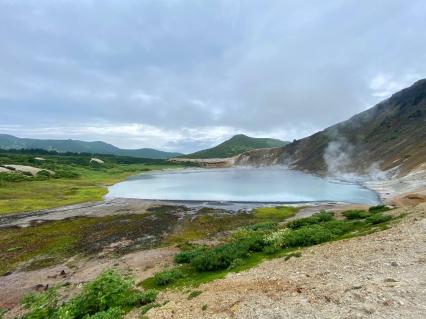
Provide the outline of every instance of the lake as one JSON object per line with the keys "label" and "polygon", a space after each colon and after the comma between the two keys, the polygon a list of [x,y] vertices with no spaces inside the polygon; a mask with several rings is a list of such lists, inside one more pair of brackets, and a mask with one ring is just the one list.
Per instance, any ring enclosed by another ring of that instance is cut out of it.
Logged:
{"label": "lake", "polygon": [[161,200],[184,201],[256,202],[265,203],[280,202],[287,203],[327,201],[368,204],[373,205],[380,203],[378,195],[373,191],[354,183],[345,182],[318,177],[297,171],[273,167],[275,168],[239,168],[217,169],[185,169],[173,171],[165,171],[140,174],[110,187],[106,198],[128,198]]}

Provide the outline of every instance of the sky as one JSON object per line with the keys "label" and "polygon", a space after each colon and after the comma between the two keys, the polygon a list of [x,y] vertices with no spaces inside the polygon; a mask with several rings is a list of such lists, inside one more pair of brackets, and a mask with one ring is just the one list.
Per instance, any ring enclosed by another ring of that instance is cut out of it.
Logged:
{"label": "sky", "polygon": [[212,146],[237,133],[290,140],[302,138],[330,126],[370,107],[399,90],[426,76],[426,1],[422,0],[311,0],[303,1],[267,0],[98,0],[0,0],[0,132],[22,137],[41,138],[69,138],[87,140],[102,140],[124,148],[150,147],[171,151],[189,152]]}

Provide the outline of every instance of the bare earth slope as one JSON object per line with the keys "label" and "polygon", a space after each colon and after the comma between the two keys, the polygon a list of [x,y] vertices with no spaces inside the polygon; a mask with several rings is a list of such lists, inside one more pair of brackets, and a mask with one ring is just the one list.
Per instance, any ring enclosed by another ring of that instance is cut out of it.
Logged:
{"label": "bare earth slope", "polygon": [[353,172],[359,174],[370,173],[372,169],[388,170],[398,168],[401,176],[414,169],[426,160],[426,78],[417,82],[370,109],[355,116],[344,122],[337,124],[306,138],[294,142],[281,148],[273,149],[268,157],[264,153],[253,151],[243,154],[236,160],[236,164],[247,165],[268,165],[278,163],[286,164],[293,168],[316,173],[341,175],[341,173]]}
{"label": "bare earth slope", "polygon": [[426,313],[426,202],[414,208],[394,210],[394,214],[409,212],[408,216],[388,230],[357,238],[316,246],[303,250],[302,257],[286,260],[282,258],[266,262],[257,267],[242,273],[230,274],[224,279],[206,284],[196,289],[202,291],[201,295],[189,301],[183,293],[169,292],[162,294],[162,300],[170,300],[165,306],[148,311],[149,319],[169,318],[242,318],[246,319],[275,318],[424,318]]}

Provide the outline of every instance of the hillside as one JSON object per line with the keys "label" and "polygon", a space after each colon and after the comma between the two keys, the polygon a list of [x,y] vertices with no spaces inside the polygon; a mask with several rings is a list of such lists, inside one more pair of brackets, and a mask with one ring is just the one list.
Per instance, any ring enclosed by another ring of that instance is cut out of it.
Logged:
{"label": "hillside", "polygon": [[161,151],[149,148],[135,149],[121,149],[113,145],[100,141],[90,142],[68,139],[69,140],[38,139],[20,138],[10,135],[4,134],[0,134],[0,148],[5,150],[12,149],[39,149],[56,151],[61,152],[86,153],[107,154],[142,158],[165,159],[181,155],[180,153],[166,152]]}
{"label": "hillside", "polygon": [[340,175],[351,173],[358,174],[375,174],[381,170],[398,169],[399,173],[406,174],[426,161],[426,78],[393,95],[388,99],[344,122],[339,123],[313,135],[267,153],[254,151],[241,155],[235,163],[239,164],[266,165],[279,163],[288,165],[293,168],[321,174]]}
{"label": "hillside", "polygon": [[197,159],[208,158],[224,158],[233,156],[255,149],[271,148],[276,147],[280,147],[289,143],[287,142],[276,139],[268,138],[255,138],[247,136],[243,134],[239,134],[234,136],[230,139],[212,148],[196,152],[185,156],[187,158]]}

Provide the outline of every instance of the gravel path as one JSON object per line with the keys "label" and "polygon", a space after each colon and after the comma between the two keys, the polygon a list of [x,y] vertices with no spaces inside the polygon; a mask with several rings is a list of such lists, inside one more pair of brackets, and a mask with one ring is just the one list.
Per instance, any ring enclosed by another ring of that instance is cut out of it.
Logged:
{"label": "gravel path", "polygon": [[152,309],[148,313],[149,319],[170,318],[242,318],[246,319],[273,318],[395,318],[426,318],[426,202],[414,208],[403,208],[393,211],[397,214],[410,213],[402,221],[394,225],[391,229],[366,236],[322,245],[304,249],[300,258],[292,258],[286,262],[283,258],[265,262],[255,268],[241,273],[228,275],[225,279],[219,280],[201,286],[196,289],[204,292],[192,300],[187,299],[188,292],[169,291],[162,294],[161,299],[170,301],[161,308]]}

